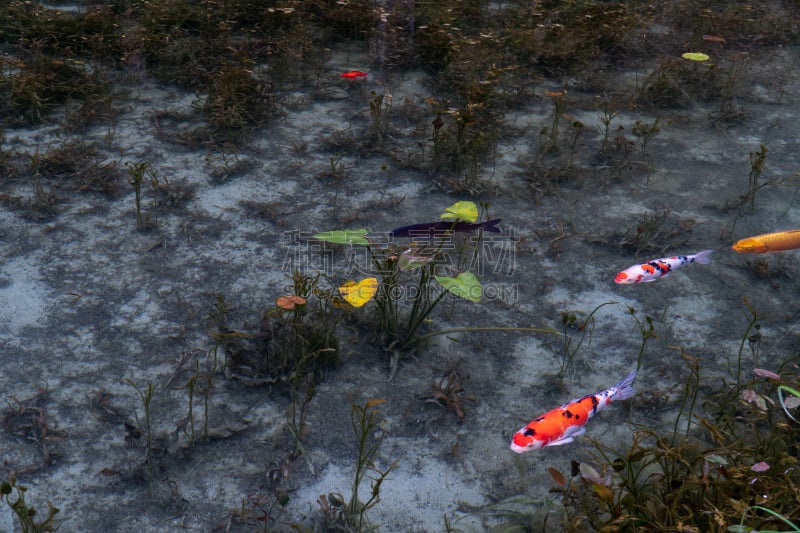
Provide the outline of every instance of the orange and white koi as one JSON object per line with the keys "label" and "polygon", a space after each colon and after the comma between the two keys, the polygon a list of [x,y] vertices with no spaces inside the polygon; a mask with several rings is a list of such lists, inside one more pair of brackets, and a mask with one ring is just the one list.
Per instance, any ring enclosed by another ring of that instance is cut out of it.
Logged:
{"label": "orange and white koi", "polygon": [[642,264],[634,265],[618,273],[613,281],[618,284],[633,284],[643,282],[652,282],[666,276],[672,271],[682,267],[690,263],[707,264],[711,263],[710,256],[714,250],[704,250],[696,254],[683,256],[675,256],[653,260],[647,262]]}
{"label": "orange and white koi", "polygon": [[772,233],[764,234],[746,238],[738,241],[732,247],[733,250],[740,253],[756,253],[777,252],[800,248],[800,229],[794,229],[792,230],[783,231]]}
{"label": "orange and white koi", "polygon": [[603,391],[574,400],[550,411],[536,418],[514,434],[510,447],[515,453],[521,453],[546,447],[567,444],[573,442],[574,438],[585,432],[585,424],[599,411],[615,401],[623,400],[631,397],[636,393],[631,386],[637,374],[636,369],[611,387]]}

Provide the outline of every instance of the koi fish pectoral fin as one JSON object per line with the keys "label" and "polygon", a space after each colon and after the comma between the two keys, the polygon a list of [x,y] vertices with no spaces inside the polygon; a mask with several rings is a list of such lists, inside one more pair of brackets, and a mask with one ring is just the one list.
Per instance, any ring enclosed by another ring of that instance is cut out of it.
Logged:
{"label": "koi fish pectoral fin", "polygon": [[547,446],[558,446],[571,443],[574,441],[574,437],[563,437],[559,439],[552,441],[547,444]]}
{"label": "koi fish pectoral fin", "polygon": [[585,428],[581,427],[575,430],[569,430],[563,436],[558,439],[549,442],[546,446],[558,446],[571,443],[573,442],[575,437],[579,436],[585,433]]}

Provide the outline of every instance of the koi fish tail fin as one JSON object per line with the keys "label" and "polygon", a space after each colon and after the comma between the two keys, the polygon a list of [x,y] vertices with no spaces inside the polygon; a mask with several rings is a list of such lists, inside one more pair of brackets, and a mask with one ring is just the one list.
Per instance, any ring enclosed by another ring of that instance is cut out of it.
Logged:
{"label": "koi fish tail fin", "polygon": [[635,392],[631,385],[636,377],[638,371],[634,370],[614,385],[612,388],[617,390],[613,398],[615,401],[619,400],[623,400],[634,396]]}
{"label": "koi fish tail fin", "polygon": [[699,264],[711,264],[711,255],[714,251],[710,249],[706,249],[694,255],[693,261]]}
{"label": "koi fish tail fin", "polygon": [[497,226],[501,221],[501,219],[494,219],[482,223],[481,226],[484,231],[496,233],[501,233],[501,230]]}

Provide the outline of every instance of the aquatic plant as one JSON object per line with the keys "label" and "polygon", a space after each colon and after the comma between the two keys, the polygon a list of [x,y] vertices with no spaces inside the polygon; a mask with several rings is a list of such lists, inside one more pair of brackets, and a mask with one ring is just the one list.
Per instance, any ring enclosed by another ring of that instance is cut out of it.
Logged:
{"label": "aquatic plant", "polygon": [[25,501],[24,496],[28,489],[27,487],[18,484],[15,476],[12,472],[0,485],[0,500],[6,503],[16,516],[19,522],[20,527],[23,533],[36,533],[53,532],[59,530],[59,523],[55,517],[60,510],[47,501],[47,514],[39,521],[36,517],[37,513],[36,509],[27,505]]}
{"label": "aquatic plant", "polygon": [[[453,252],[468,265],[472,263],[473,255],[480,251],[467,241],[455,241],[453,232],[445,231],[432,232],[430,241],[423,243],[412,242],[408,249],[401,251],[395,247],[387,248],[374,247],[367,230],[349,230],[321,232],[314,235],[314,239],[335,244],[346,244],[364,247],[378,278],[366,278],[360,282],[364,286],[362,290],[356,290],[360,286],[355,281],[342,286],[347,293],[352,286],[360,307],[373,297],[380,314],[379,328],[384,334],[386,345],[395,352],[392,366],[395,367],[399,354],[414,346],[419,340],[418,331],[434,309],[448,293],[475,302],[480,301],[481,283],[473,273],[461,270],[459,264],[439,264]],[[445,210],[442,219],[452,221],[453,228],[459,223],[474,223],[478,216],[477,206],[472,202],[458,202]],[[401,285],[401,278],[414,274],[418,276],[415,286],[407,291],[410,302],[408,309],[402,305],[398,295],[406,294],[405,287]],[[438,275],[442,269],[458,272],[455,276]],[[365,292],[367,283],[370,287],[369,295]],[[436,284],[444,290],[435,291]],[[377,288],[372,280],[379,281]],[[363,295],[368,296],[362,301]]]}
{"label": "aquatic plant", "polygon": [[601,110],[598,114],[598,118],[600,122],[600,128],[602,135],[602,140],[598,152],[600,156],[604,156],[608,152],[610,144],[609,142],[611,129],[612,120],[617,117],[619,113],[612,101],[608,100],[604,100],[602,105]]}
{"label": "aquatic plant", "polygon": [[369,102],[370,118],[370,124],[369,135],[373,143],[377,145],[381,145],[389,130],[390,120],[390,115],[392,107],[392,95],[388,93],[379,93],[370,91],[371,98]]}
{"label": "aquatic plant", "polygon": [[[359,405],[354,398],[351,402],[351,422],[357,442],[357,452],[350,498],[346,500],[340,493],[331,493],[327,496],[321,496],[319,501],[326,530],[345,528],[359,532],[369,530],[370,526],[367,520],[367,512],[380,502],[380,493],[382,484],[397,467],[397,460],[382,469],[376,463],[378,451],[386,433],[380,427],[382,419],[378,408],[387,400],[379,399],[370,399]],[[359,492],[366,479],[370,480],[369,497],[363,502],[359,497]]]}
{"label": "aquatic plant", "polygon": [[656,119],[653,123],[647,123],[637,120],[634,124],[632,131],[639,141],[640,143],[640,151],[646,155],[648,154],[647,149],[649,143],[661,130],[660,126],[661,122],[660,119]]}
{"label": "aquatic plant", "polygon": [[42,121],[47,114],[71,100],[91,101],[108,97],[111,85],[96,72],[89,72],[86,66],[76,61],[54,59],[38,53],[26,62],[20,64],[12,75],[0,77],[0,93],[10,104],[9,114],[1,118],[6,122],[18,122],[37,123]]}
{"label": "aquatic plant", "polygon": [[479,171],[482,160],[494,150],[499,128],[498,120],[480,104],[468,103],[459,107],[448,107],[446,103],[433,98],[426,98],[426,102],[431,108],[433,114],[431,142],[432,146],[429,167],[434,173],[445,173],[462,175],[454,180],[443,180],[449,190],[458,191],[467,191],[473,194],[480,192],[485,185],[480,181]]}
{"label": "aquatic plant", "polygon": [[251,64],[237,64],[225,65],[210,75],[206,96],[195,104],[204,113],[212,139],[219,144],[230,142],[235,143],[247,138],[253,128],[264,123],[264,121],[276,113],[276,103],[272,94],[269,80],[254,75]]}
{"label": "aquatic plant", "polygon": [[616,302],[611,301],[600,304],[579,319],[579,313],[564,311],[561,312],[562,339],[561,356],[559,360],[559,371],[557,375],[562,384],[565,377],[570,369],[574,369],[574,359],[586,339],[591,337],[594,327],[594,315],[602,308],[606,306],[615,304]]}
{"label": "aquatic plant", "polygon": [[[742,335],[740,344],[737,355],[735,376],[737,385],[741,383],[742,375],[744,349],[746,343],[749,347],[753,358],[753,364],[758,364],[757,358],[758,348],[762,337],[760,332],[761,328],[760,322],[765,318],[751,303],[747,298],[743,298],[742,302],[746,310],[745,316],[748,320],[747,327]],[[732,366],[729,361],[728,367],[730,372]]]}
{"label": "aquatic plant", "polygon": [[748,190],[745,196],[750,212],[754,212],[755,206],[754,204],[756,193],[770,182],[759,182],[762,174],[768,150],[762,143],[759,150],[749,153],[750,171],[748,175]]}
{"label": "aquatic plant", "polygon": [[584,130],[584,124],[578,120],[570,121],[569,140],[570,138],[569,149],[566,167],[567,171],[573,167],[575,156],[577,153],[577,149],[580,138]]}
{"label": "aquatic plant", "polygon": [[[144,417],[144,425],[143,430],[145,438],[145,457],[144,466],[149,479],[153,480],[154,474],[153,451],[152,414],[151,405],[155,388],[155,383],[148,381],[146,387],[141,387],[135,383],[132,379],[126,379],[126,383],[134,388],[142,404]],[[141,422],[137,420],[137,425],[141,426]]]}
{"label": "aquatic plant", "polygon": [[[797,516],[798,510],[796,459],[792,454],[790,444],[797,429],[775,420],[775,412],[764,403],[761,407],[741,410],[741,399],[730,406],[740,412],[728,419],[729,408],[723,409],[716,418],[698,417],[694,411],[699,387],[699,358],[687,358],[692,368],[683,393],[680,408],[672,436],[664,435],[655,429],[641,429],[635,433],[632,445],[622,455],[596,442],[602,472],[609,472],[597,478],[581,473],[581,478],[562,489],[571,496],[565,503],[575,513],[581,513],[596,529],[612,526],[622,531],[644,526],[658,531],[679,527],[708,532],[738,531],[755,504],[763,511],[765,502],[769,502],[769,510],[747,520],[751,527],[763,530],[786,522],[784,517]],[[689,434],[693,428],[703,430],[707,436],[701,443]],[[727,398],[730,389],[724,387],[715,393]],[[686,424],[686,431],[679,434],[678,427],[681,420]],[[749,397],[762,397],[758,392]]]}
{"label": "aquatic plant", "polygon": [[643,212],[637,219],[634,225],[627,229],[620,241],[620,246],[625,250],[633,253],[638,259],[644,254],[664,255],[669,250],[684,246],[688,243],[688,238],[694,226],[694,221],[690,219],[676,219],[673,213],[667,208],[658,208],[652,211]]}
{"label": "aquatic plant", "polygon": [[139,163],[127,162],[125,165],[129,175],[129,182],[134,190],[134,198],[136,214],[136,224],[138,229],[145,229],[149,222],[149,218],[142,212],[142,188],[145,181],[145,173],[152,175],[154,171],[149,162],[144,161]]}
{"label": "aquatic plant", "polygon": [[319,286],[320,274],[307,274],[297,271],[293,275],[293,293],[277,297],[273,306],[263,310],[258,330],[254,332],[243,332],[230,328],[227,323],[227,312],[212,314],[216,330],[211,334],[215,341],[215,353],[218,348],[224,349],[226,356],[226,373],[251,384],[278,384],[288,386],[290,391],[295,387],[301,386],[309,373],[318,377],[327,369],[335,367],[338,363],[338,346],[337,327],[344,314],[338,311],[347,306],[331,289],[325,289]]}
{"label": "aquatic plant", "polygon": [[540,151],[552,153],[557,153],[559,150],[558,142],[560,129],[560,122],[566,110],[567,104],[566,95],[566,91],[545,91],[545,96],[550,98],[553,104],[553,111],[550,128],[546,127],[541,129],[540,136],[544,137],[543,147],[540,147]]}
{"label": "aquatic plant", "polygon": [[627,311],[636,323],[641,335],[641,343],[637,357],[637,371],[641,369],[647,343],[652,338],[656,338],[653,320],[650,316],[645,315],[644,322],[636,316],[636,309],[630,306]]}
{"label": "aquatic plant", "polygon": [[456,367],[452,367],[445,372],[441,377],[432,384],[432,390],[430,395],[423,398],[425,402],[432,403],[440,406],[447,410],[452,411],[456,416],[459,422],[463,422],[466,417],[464,402],[468,397],[463,385],[464,379]]}

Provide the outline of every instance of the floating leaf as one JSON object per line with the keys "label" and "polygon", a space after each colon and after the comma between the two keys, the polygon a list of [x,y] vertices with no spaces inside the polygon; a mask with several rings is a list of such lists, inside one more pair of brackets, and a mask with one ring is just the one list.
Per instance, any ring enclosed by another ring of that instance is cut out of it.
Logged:
{"label": "floating leaf", "polygon": [[455,203],[451,206],[445,209],[445,212],[441,215],[441,219],[451,220],[455,219],[471,223],[474,223],[478,218],[478,207],[474,202],[468,201],[460,201]]}
{"label": "floating leaf", "polygon": [[767,401],[774,405],[774,401],[770,398],[763,396],[751,389],[744,389],[741,394],[743,400],[747,402],[755,405],[758,409],[762,411],[766,411],[768,407],[767,405]]}
{"label": "floating leaf", "polygon": [[548,467],[547,470],[553,480],[558,486],[563,487],[566,485],[566,479],[559,471],[552,467]]}
{"label": "floating leaf", "polygon": [[753,374],[760,377],[772,379],[779,380],[781,379],[779,375],[771,371],[765,369],[757,368],[753,368]]}
{"label": "floating leaf", "polygon": [[[798,421],[788,410],[800,405],[800,391],[791,387],[784,385],[778,386],[778,394],[780,403],[784,411],[789,418],[798,423]],[[784,399],[783,392],[787,392],[793,396]]]}
{"label": "floating leaf", "polygon": [[720,456],[714,454],[710,454],[705,457],[706,460],[710,463],[712,463],[720,465],[727,465],[729,464],[727,460]]}
{"label": "floating leaf", "polygon": [[591,487],[601,500],[610,505],[613,501],[614,493],[612,489],[601,484],[592,482]]}
{"label": "floating leaf", "polygon": [[372,299],[376,293],[378,288],[378,278],[370,277],[357,282],[351,280],[346,282],[341,286],[338,289],[343,298],[351,305],[358,308],[362,306]]}
{"label": "floating leaf", "polygon": [[465,272],[460,274],[455,278],[443,276],[435,276],[436,279],[446,290],[455,295],[475,303],[480,301],[482,289],[480,282],[476,276],[470,272]]}
{"label": "floating leaf", "polygon": [[280,308],[286,310],[293,310],[297,306],[306,304],[306,299],[300,296],[296,295],[284,295],[286,296],[281,296],[276,299],[276,305]]}
{"label": "floating leaf", "polygon": [[763,461],[761,461],[751,466],[750,469],[751,470],[755,472],[764,472],[769,470],[771,466],[767,463]]}
{"label": "floating leaf", "polygon": [[707,54],[698,52],[689,52],[682,54],[683,58],[688,60],[701,62],[706,61],[710,58]]}
{"label": "floating leaf", "polygon": [[328,231],[315,234],[312,238],[322,241],[339,244],[369,245],[370,241],[365,237],[369,233],[369,229],[358,229],[354,230],[340,230]]}
{"label": "floating leaf", "polygon": [[610,480],[605,476],[601,476],[594,468],[587,464],[581,463],[579,468],[580,472],[582,478],[593,483],[599,484],[604,486],[608,485]]}

